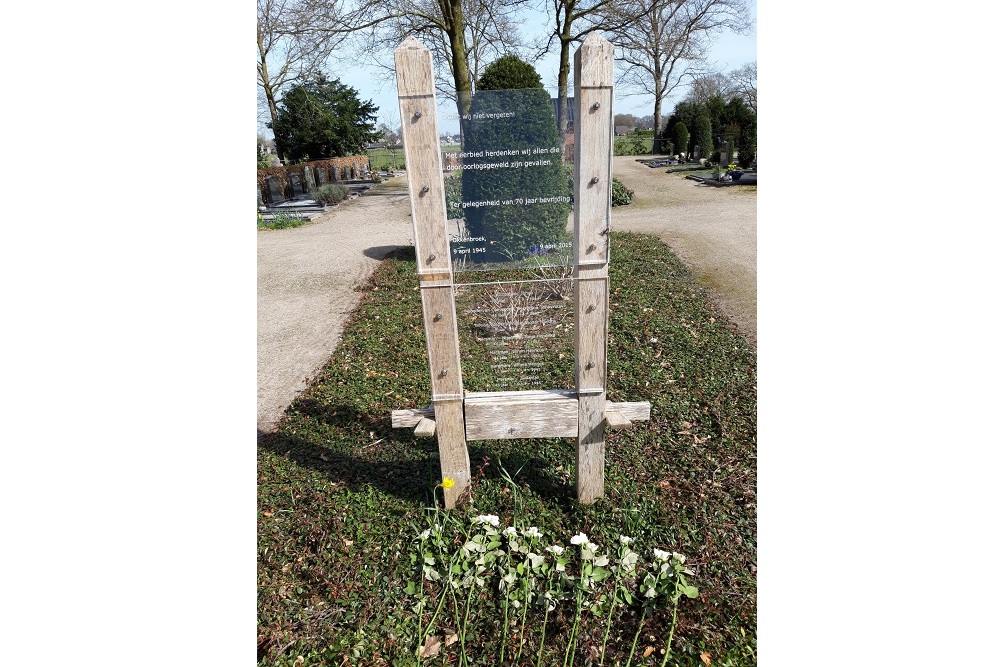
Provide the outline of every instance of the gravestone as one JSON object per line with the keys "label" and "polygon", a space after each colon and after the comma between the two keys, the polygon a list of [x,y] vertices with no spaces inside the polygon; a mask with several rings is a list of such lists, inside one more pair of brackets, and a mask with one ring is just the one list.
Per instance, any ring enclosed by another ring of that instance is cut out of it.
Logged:
{"label": "gravestone", "polygon": [[269,174],[265,179],[268,195],[269,203],[273,205],[283,202],[284,198],[278,177]]}
{"label": "gravestone", "polygon": [[728,142],[724,141],[720,143],[720,165],[725,166],[729,164],[728,149]]}
{"label": "gravestone", "polygon": [[334,164],[329,167],[333,183],[340,181],[340,169],[338,165]]}
{"label": "gravestone", "polygon": [[304,174],[305,188],[306,192],[310,193],[314,192],[316,188],[316,184],[312,167],[307,164],[304,167]]}
{"label": "gravestone", "polygon": [[303,189],[302,185],[301,178],[298,173],[292,173],[288,175],[292,194],[293,198],[303,194]]}
{"label": "gravestone", "polygon": [[327,170],[325,166],[321,166],[316,168],[317,181],[319,186],[322,187],[328,183]]}
{"label": "gravestone", "polygon": [[[604,495],[605,429],[631,428],[632,421],[649,419],[650,403],[607,401],[608,262],[610,249],[613,73],[613,46],[593,32],[575,52],[574,145],[572,236],[567,233],[570,200],[552,104],[544,90],[477,92],[463,121],[462,202],[446,201],[431,52],[411,36],[394,51],[413,226],[416,263],[423,312],[432,406],[392,411],[392,427],[415,427],[416,436],[437,436],[442,477],[455,481],[444,493],[446,507],[452,508],[472,481],[467,440],[518,438],[576,438],[576,494],[580,503],[592,503]],[[463,372],[462,358],[477,346],[476,363],[468,378]]]}

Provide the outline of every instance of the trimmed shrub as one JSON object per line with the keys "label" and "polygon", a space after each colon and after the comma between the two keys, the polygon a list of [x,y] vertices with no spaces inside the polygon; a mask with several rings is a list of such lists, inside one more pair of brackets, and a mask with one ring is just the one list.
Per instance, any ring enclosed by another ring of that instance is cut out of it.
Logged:
{"label": "trimmed shrub", "polygon": [[627,188],[625,186],[619,179],[613,177],[612,181],[611,200],[612,207],[630,204],[634,195],[634,191]]}
{"label": "trimmed shrub", "polygon": [[337,184],[327,184],[316,190],[313,194],[313,198],[317,201],[329,205],[334,205],[348,198],[350,193],[347,187]]}

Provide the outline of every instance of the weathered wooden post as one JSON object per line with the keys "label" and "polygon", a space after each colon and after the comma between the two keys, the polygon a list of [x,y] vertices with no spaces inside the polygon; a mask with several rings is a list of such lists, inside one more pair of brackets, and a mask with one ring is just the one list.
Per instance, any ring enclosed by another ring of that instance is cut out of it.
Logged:
{"label": "weathered wooden post", "polygon": [[591,33],[577,51],[574,58],[575,108],[574,138],[575,146],[574,220],[576,381],[578,400],[578,441],[576,463],[576,491],[579,502],[590,503],[604,496],[605,424],[607,360],[608,280],[613,104],[613,45],[596,33]]}
{"label": "weathered wooden post", "polygon": [[442,163],[439,148],[437,113],[431,52],[411,35],[394,52],[403,138],[414,233],[414,241],[432,386],[433,418],[423,417],[417,428],[419,435],[427,435],[436,432],[440,451],[442,478],[454,479],[454,486],[445,490],[445,506],[451,508],[468,485],[471,476],[465,431],[462,378],[446,213]]}

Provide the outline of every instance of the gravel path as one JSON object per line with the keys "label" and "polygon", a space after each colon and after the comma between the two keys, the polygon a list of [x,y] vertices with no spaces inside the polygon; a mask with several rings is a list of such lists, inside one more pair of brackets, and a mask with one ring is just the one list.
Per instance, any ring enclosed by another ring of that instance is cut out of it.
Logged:
{"label": "gravel path", "polygon": [[258,232],[257,297],[258,431],[271,432],[287,407],[329,359],[340,339],[345,321],[360,299],[357,288],[365,284],[380,260],[395,247],[412,244],[412,227],[406,179],[405,174],[385,181],[359,197],[344,203],[302,227]]}
{"label": "gravel path", "polygon": [[701,185],[678,174],[667,174],[664,168],[649,168],[639,163],[634,156],[613,157],[613,175],[636,193],[631,205],[612,208],[612,229],[654,234],[668,244],[704,285],[712,289],[720,307],[752,344],[756,346],[756,214],[757,192],[741,186],[716,187]]}
{"label": "gravel path", "polygon": [[[285,409],[307,385],[336,349],[346,320],[361,298],[357,288],[365,284],[378,262],[397,246],[412,245],[412,227],[405,175],[390,179],[300,228],[258,232],[258,431],[272,432]],[[666,242],[703,283],[717,294],[720,306],[752,343],[756,344],[756,194],[739,187],[713,188],[639,164],[634,157],[615,157],[613,174],[636,192],[632,205],[612,209],[613,229],[654,234]]]}

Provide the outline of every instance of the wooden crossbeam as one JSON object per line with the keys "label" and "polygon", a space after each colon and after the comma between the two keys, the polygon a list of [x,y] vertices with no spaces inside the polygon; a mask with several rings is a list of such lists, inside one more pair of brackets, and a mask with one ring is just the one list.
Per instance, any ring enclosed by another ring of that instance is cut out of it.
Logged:
{"label": "wooden crossbeam", "polygon": [[[480,440],[549,437],[577,437],[579,404],[577,393],[572,390],[533,390],[501,392],[468,392],[464,401],[466,440]],[[612,402],[608,401],[604,415],[608,428],[615,430],[631,428],[633,422],[650,420],[650,402]],[[412,428],[434,418],[434,406],[424,408],[396,410],[391,413],[393,428]]]}

